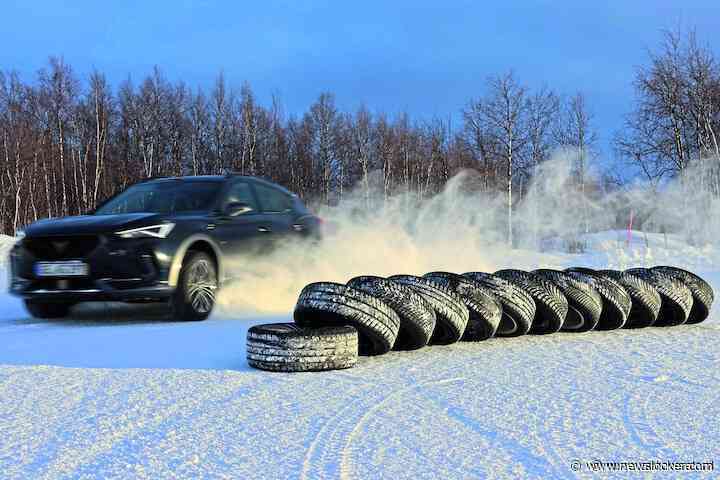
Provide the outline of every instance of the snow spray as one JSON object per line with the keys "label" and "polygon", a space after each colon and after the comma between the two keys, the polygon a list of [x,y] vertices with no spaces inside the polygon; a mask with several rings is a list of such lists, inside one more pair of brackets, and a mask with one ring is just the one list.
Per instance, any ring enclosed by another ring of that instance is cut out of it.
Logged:
{"label": "snow spray", "polygon": [[[507,245],[507,208],[504,195],[478,192],[483,180],[477,172],[464,170],[448,181],[443,190],[432,196],[412,191],[401,191],[385,197],[381,174],[373,174],[369,180],[370,192],[361,187],[344,196],[337,206],[315,208],[316,213],[332,228],[317,245],[289,240],[268,256],[232,258],[227,268],[237,274],[237,279],[223,287],[218,300],[219,308],[235,317],[248,313],[286,313],[291,311],[301,290],[306,284],[317,281],[345,282],[357,275],[423,274],[430,271],[494,271],[501,268],[560,268],[569,260],[561,245],[565,239],[582,239],[585,229],[579,212],[588,211],[590,232],[614,230],[621,233],[627,225],[627,240],[630,245],[633,224],[644,218],[635,228],[662,228],[681,233],[686,222],[705,223],[704,230],[719,233],[714,238],[720,238],[720,221],[707,222],[707,198],[699,196],[687,202],[693,212],[679,212],[672,208],[678,205],[681,192],[674,183],[659,191],[642,184],[594,198],[583,198],[577,186],[575,163],[576,149],[559,150],[554,157],[538,167],[536,178],[513,208],[514,245]],[[632,253],[619,253],[615,246],[607,246],[607,255],[624,256],[616,264],[637,263]],[[587,183],[601,184],[599,175],[590,169],[586,176]],[[632,212],[630,222],[625,226],[617,220],[628,214],[628,205]],[[550,245],[547,253],[541,253],[540,245]],[[720,212],[720,204],[715,203],[716,212]]]}

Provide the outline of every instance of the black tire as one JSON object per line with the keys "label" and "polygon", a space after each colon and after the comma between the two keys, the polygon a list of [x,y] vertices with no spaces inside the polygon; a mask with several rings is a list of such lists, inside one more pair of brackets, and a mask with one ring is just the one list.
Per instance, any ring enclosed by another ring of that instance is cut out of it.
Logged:
{"label": "black tire", "polygon": [[633,268],[626,270],[626,272],[637,276],[654,286],[660,295],[662,300],[660,311],[654,326],[674,326],[681,325],[687,322],[690,313],[692,309],[693,299],[692,293],[688,287],[680,280],[664,273],[659,270],[655,270],[644,268]]}
{"label": "black tire", "polygon": [[597,271],[592,269],[581,267],[577,267],[564,270],[579,280],[588,284],[596,290],[600,295],[602,299],[602,312],[595,329],[605,331],[623,328],[626,323],[631,309],[632,303],[631,297],[621,284],[609,277],[601,274]]}
{"label": "black tire", "polygon": [[488,289],[466,277],[451,272],[430,272],[423,276],[428,279],[450,289],[460,296],[469,311],[469,319],[461,340],[470,341],[481,341],[493,337],[500,323],[502,316],[502,305]]}
{"label": "black tire", "polygon": [[630,296],[632,305],[624,328],[642,328],[651,326],[657,321],[661,306],[661,298],[655,287],[638,276],[628,273],[616,270],[602,270],[598,272],[615,280],[623,286]]}
{"label": "black tire", "polygon": [[536,312],[535,302],[531,296],[518,286],[498,276],[483,272],[466,272],[464,276],[490,290],[502,305],[502,318],[495,335],[499,337],[512,337],[525,335],[529,332]]}
{"label": "black tire", "polygon": [[63,318],[67,316],[73,304],[71,303],[43,303],[26,300],[24,302],[26,309],[31,316],[36,318],[45,319]]}
{"label": "black tire", "polygon": [[571,332],[585,332],[593,330],[597,325],[600,319],[602,311],[602,299],[599,293],[590,285],[577,279],[565,272],[548,269],[537,269],[534,273],[550,281],[560,289],[568,301],[569,307],[568,314],[561,330]]}
{"label": "black tire", "polygon": [[686,324],[692,324],[700,323],[708,318],[714,299],[714,293],[712,287],[703,279],[694,273],[672,266],[656,266],[651,269],[656,270],[682,281],[691,291],[693,298],[693,305]]}
{"label": "black tire", "polygon": [[536,312],[529,334],[548,334],[557,332],[561,329],[566,318],[569,308],[568,301],[559,289],[551,282],[537,275],[520,270],[510,269],[496,271],[495,274],[525,290],[535,300]]}
{"label": "black tire", "polygon": [[310,327],[335,326],[351,325],[358,330],[359,338],[359,354],[364,355],[376,355],[386,353],[391,350],[396,340],[400,325],[400,319],[394,310],[381,300],[366,293],[344,285],[330,282],[309,283],[301,292],[294,311],[294,319],[297,324]]}
{"label": "black tire", "polygon": [[451,344],[460,340],[464,333],[469,319],[469,311],[460,297],[453,291],[428,279],[411,275],[397,275],[389,277],[391,281],[408,286],[422,296],[434,310],[436,314],[436,326],[429,343],[443,345]]}
{"label": "black tire", "polygon": [[330,326],[315,328],[303,327],[290,323],[280,323],[253,326],[247,332],[247,363],[252,367],[264,370],[288,372],[319,371],[351,368],[356,364],[358,355],[358,337],[357,330],[350,326]]}
{"label": "black tire", "polygon": [[174,318],[185,321],[198,321],[205,320],[211,313],[214,307],[218,284],[217,266],[214,259],[204,252],[189,251],[183,261],[183,265],[181,269],[177,286],[170,300],[171,311]]}
{"label": "black tire", "polygon": [[414,350],[427,345],[434,331],[436,322],[436,315],[434,310],[422,296],[410,287],[381,277],[373,276],[359,276],[348,281],[347,286],[362,291],[382,300],[396,312],[400,319],[400,326],[397,338],[394,345],[395,350]]}

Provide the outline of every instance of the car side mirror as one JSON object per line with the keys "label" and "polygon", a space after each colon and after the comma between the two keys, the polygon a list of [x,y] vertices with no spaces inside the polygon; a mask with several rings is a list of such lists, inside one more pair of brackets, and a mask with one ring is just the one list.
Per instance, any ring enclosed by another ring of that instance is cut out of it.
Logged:
{"label": "car side mirror", "polygon": [[232,202],[227,205],[225,209],[224,214],[229,217],[236,217],[253,211],[253,208],[249,205],[245,203],[241,202]]}

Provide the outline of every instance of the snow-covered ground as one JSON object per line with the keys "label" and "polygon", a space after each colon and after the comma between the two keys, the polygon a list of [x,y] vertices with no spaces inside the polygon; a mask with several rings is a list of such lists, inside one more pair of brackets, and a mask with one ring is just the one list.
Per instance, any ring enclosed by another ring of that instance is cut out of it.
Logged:
{"label": "snow-covered ground", "polygon": [[[709,322],[695,326],[498,339],[362,358],[355,369],[325,373],[275,374],[250,369],[245,362],[245,332],[252,323],[289,320],[289,314],[269,316],[239,314],[226,307],[204,323],[167,322],[156,307],[101,305],[76,310],[70,320],[30,320],[16,300],[3,295],[0,302],[0,474],[1,479],[68,478],[503,478],[595,478],[585,461],[720,461],[720,320],[716,307]],[[720,254],[712,248],[688,246],[676,238],[635,232],[628,246],[626,232],[609,232],[588,236],[589,252],[580,254],[514,252],[499,263],[521,267],[584,265],[622,267],[670,262],[692,268],[720,288]]]}

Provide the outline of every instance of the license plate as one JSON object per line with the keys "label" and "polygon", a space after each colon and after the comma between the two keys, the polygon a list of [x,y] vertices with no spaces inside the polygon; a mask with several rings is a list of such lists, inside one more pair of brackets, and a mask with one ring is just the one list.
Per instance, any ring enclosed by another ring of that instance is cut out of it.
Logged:
{"label": "license plate", "polygon": [[79,261],[64,261],[62,262],[37,262],[34,267],[36,276],[41,277],[68,277],[87,276],[89,272],[89,267],[87,263]]}

